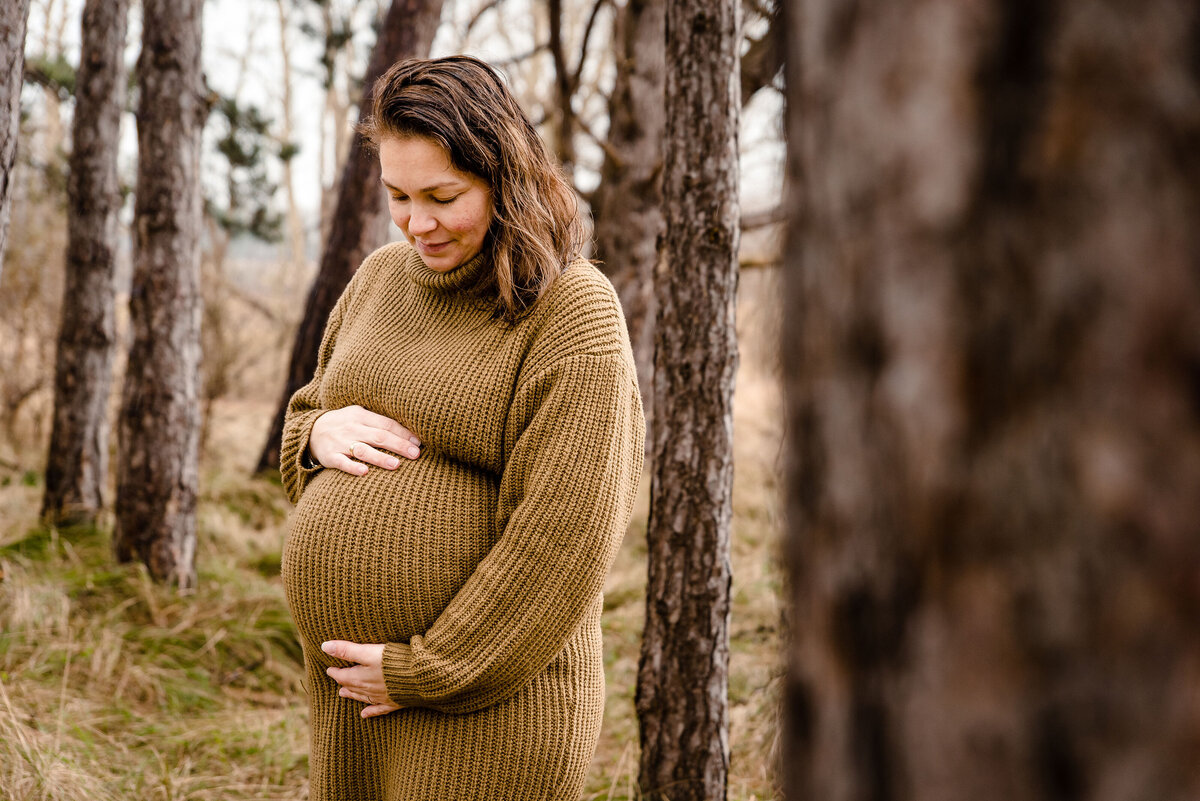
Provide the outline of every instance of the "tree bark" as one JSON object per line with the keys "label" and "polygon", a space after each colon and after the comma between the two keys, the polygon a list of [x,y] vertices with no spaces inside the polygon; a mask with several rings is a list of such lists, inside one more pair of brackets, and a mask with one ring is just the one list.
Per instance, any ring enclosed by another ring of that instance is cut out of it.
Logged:
{"label": "tree bark", "polygon": [[143,0],[143,46],[137,67],[140,97],[137,115],[139,152],[135,213],[136,246],[130,310],[133,337],[124,384],[119,425],[119,460],[116,505],[115,552],[120,562],[141,558],[154,578],[186,588],[194,587],[195,509],[198,478],[199,405],[201,348],[200,237],[202,222],[198,168],[203,123],[208,111],[201,70],[201,30],[202,0]]}
{"label": "tree bark", "polygon": [[11,198],[15,165],[20,116],[20,97],[23,79],[25,35],[31,0],[8,0],[0,5],[0,275],[2,275],[4,257],[11,214]]}
{"label": "tree bark", "polygon": [[654,328],[654,274],[665,225],[662,207],[662,142],[666,125],[664,102],[665,72],[665,0],[629,0],[616,16],[616,76],[609,104],[609,129],[600,181],[593,204],[594,236],[601,269],[609,276],[620,298],[632,342],[648,427],[653,422]]}
{"label": "tree bark", "polygon": [[307,261],[305,229],[295,195],[291,148],[296,147],[293,126],[293,105],[292,84],[294,72],[291,61],[291,48],[288,37],[289,27],[289,12],[284,0],[276,0],[279,23],[280,52],[282,65],[281,86],[281,145],[289,150],[285,159],[281,157],[287,210],[287,227],[291,264],[285,275],[289,278],[301,270]]}
{"label": "tree bark", "polygon": [[[304,314],[296,335],[289,365],[287,381],[265,445],[255,472],[278,470],[280,444],[285,413],[291,395],[311,379],[316,366],[317,353],[328,316],[338,298],[363,259],[384,242],[387,228],[377,223],[385,211],[378,158],[366,148],[363,136],[355,133],[339,185],[337,205],[330,234],[326,242],[319,271],[309,294]],[[365,75],[363,96],[360,106],[360,120],[370,113],[372,85],[393,63],[405,58],[427,56],[441,15],[443,0],[393,0],[388,10]]]}
{"label": "tree bark", "polygon": [[54,416],[47,464],[42,513],[48,520],[91,522],[103,508],[108,459],[108,403],[116,336],[115,323],[116,261],[119,244],[118,215],[122,202],[117,165],[121,117],[124,109],[126,76],[123,59],[128,15],[128,0],[88,0],[83,11],[81,57],[76,79],[73,139],[68,182],[68,236],[66,275],[56,358]]}
{"label": "tree bark", "polygon": [[953,0],[850,5],[829,0],[799,0],[789,10],[788,132],[794,213],[789,247],[785,363],[788,390],[791,636],[785,756],[789,798],[826,800],[1182,801],[1200,797],[1200,628],[1200,226],[1200,38],[1200,9],[1189,0],[958,3]]}
{"label": "tree bark", "polygon": [[572,100],[575,90],[564,49],[563,34],[563,0],[546,0],[549,27],[548,46],[554,66],[554,89],[556,126],[554,131],[555,151],[568,180],[574,183],[575,165],[574,135],[576,123]]}
{"label": "tree bark", "polygon": [[664,263],[655,276],[658,307],[655,361],[654,463],[647,540],[649,566],[645,625],[636,694],[641,743],[639,782],[644,797],[678,800],[725,799],[728,767],[728,636],[732,494],[732,400],[737,354],[734,320],[739,232],[738,159],[740,4],[735,0],[670,0],[666,6],[666,126],[663,180],[666,222]]}

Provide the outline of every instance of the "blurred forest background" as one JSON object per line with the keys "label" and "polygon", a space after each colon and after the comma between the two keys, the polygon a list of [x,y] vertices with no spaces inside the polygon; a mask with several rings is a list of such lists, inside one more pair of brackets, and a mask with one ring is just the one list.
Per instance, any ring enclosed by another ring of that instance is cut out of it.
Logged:
{"label": "blurred forest background", "polygon": [[[626,306],[653,321],[648,273],[662,226],[662,212],[652,207],[660,144],[629,140],[662,135],[662,4],[600,0],[457,0],[423,5],[366,0],[208,0],[204,4],[203,66],[207,109],[200,149],[202,341],[195,589],[186,595],[159,584],[143,564],[118,565],[112,558],[118,415],[131,334],[128,308],[136,237],[132,226],[138,154],[136,62],[142,41],[142,6],[131,3],[122,60],[129,76],[119,139],[114,363],[106,408],[110,462],[102,504],[90,521],[43,518],[48,449],[54,414],[56,349],[66,278],[72,140],[84,0],[32,0],[29,10],[16,163],[11,174],[11,219],[0,282],[0,792],[0,798],[110,799],[299,798],[307,792],[307,729],[298,650],[277,575],[289,512],[270,463],[268,435],[288,375],[289,357],[329,240],[347,235],[333,230],[365,74],[389,8],[441,18],[424,45],[432,55],[469,52],[499,66],[597,219],[595,238],[612,266]],[[741,140],[742,274],[738,309],[740,352],[735,430],[737,470],[733,496],[729,794],[738,800],[775,796],[782,580],[777,550],[782,408],[777,372],[780,224],[783,162],[781,64],[774,5],[743,4]],[[638,734],[634,700],[646,592],[648,474],[638,511],[606,589],[605,626],[608,701],[602,739],[588,782],[587,798],[637,798]],[[400,237],[381,205],[360,212],[363,242]],[[660,99],[630,107],[628,84],[657,80]],[[642,368],[652,369],[653,340],[649,329],[639,345]],[[610,199],[602,196],[606,182],[635,182]]]}
{"label": "blurred forest background", "polygon": [[[0,793],[16,798],[301,798],[308,747],[297,648],[277,577],[288,511],[271,473],[271,423],[326,310],[363,253],[388,236],[369,161],[349,158],[363,77],[400,52],[473,52],[502,67],[592,214],[595,244],[626,309],[653,427],[643,499],[605,592],[607,715],[586,798],[801,799],[808,801],[1190,801],[1200,797],[1200,187],[1200,7],[1191,0],[909,0],[874,4],[841,0],[586,0],[392,0],[140,0],[119,55],[126,75],[143,40],[157,56],[125,102],[154,91],[136,144],[128,111],[112,192],[73,192],[68,132],[77,107],[79,2],[18,0],[0,6],[0,67],[13,64],[14,15],[31,5],[24,71],[0,69],[21,96],[0,135],[0,161],[19,153],[0,194],[12,198],[0,293]],[[76,524],[43,498],[66,469],[51,444],[56,345],[83,330],[84,306],[58,328],[72,199],[112,197],[134,194],[172,215],[185,205],[172,191],[178,129],[152,124],[184,96],[204,123],[194,148],[204,202],[191,240],[200,254],[193,283],[144,280],[145,293],[205,302],[199,342],[155,369],[184,369],[203,350],[193,426],[119,412],[121,376],[137,368],[139,297],[127,290],[152,224],[136,225],[129,200],[118,212],[115,376],[96,413],[136,458],[115,456],[105,495],[71,501],[93,510]],[[136,496],[154,426],[197,434],[198,494],[122,507],[120,486]],[[195,573],[186,535],[156,551],[120,541],[139,519],[183,518],[195,499]],[[189,52],[143,18],[204,7],[204,51]],[[185,70],[192,56],[208,77],[202,91],[175,91],[152,76]],[[685,526],[655,511],[670,495]]]}

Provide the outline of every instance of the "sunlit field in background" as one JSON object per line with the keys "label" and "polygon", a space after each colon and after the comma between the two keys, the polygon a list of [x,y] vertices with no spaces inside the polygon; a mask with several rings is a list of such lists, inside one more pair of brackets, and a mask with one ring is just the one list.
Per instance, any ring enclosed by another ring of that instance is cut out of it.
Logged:
{"label": "sunlit field in background", "polygon": [[[88,799],[295,799],[307,797],[307,714],[300,659],[278,574],[289,509],[277,481],[248,478],[274,407],[289,340],[287,315],[299,310],[265,301],[267,308],[290,309],[274,318],[239,313],[225,340],[206,344],[206,360],[227,359],[229,390],[212,401],[207,423],[198,524],[199,590],[185,597],[151,583],[141,566],[117,566],[110,557],[108,528],[48,530],[37,524],[46,433],[37,423],[38,404],[25,409],[22,424],[4,434],[0,454],[0,799]],[[781,405],[775,367],[779,312],[776,269],[744,270],[739,307],[741,361],[736,391],[730,698],[730,799],[774,798],[775,707],[780,678],[781,572],[778,555]],[[608,583],[605,604],[607,699],[604,729],[585,792],[586,799],[635,799],[638,751],[634,693],[644,607],[647,474],[638,510]]]}

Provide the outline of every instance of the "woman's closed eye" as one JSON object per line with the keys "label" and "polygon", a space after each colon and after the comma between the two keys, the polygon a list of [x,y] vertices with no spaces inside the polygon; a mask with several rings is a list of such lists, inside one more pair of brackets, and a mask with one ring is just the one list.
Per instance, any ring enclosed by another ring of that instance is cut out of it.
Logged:
{"label": "woman's closed eye", "polygon": [[[455,196],[444,198],[435,197],[431,198],[434,202],[440,205],[448,205],[454,202],[459,196],[455,194]],[[391,194],[391,200],[397,202],[406,202],[410,199],[405,195]]]}

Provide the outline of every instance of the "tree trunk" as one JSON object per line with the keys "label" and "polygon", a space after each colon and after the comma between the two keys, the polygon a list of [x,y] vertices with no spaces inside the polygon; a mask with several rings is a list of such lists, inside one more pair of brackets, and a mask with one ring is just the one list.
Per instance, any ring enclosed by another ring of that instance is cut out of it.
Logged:
{"label": "tree trunk", "polygon": [[648,426],[653,424],[654,302],[654,273],[665,225],[662,207],[662,142],[666,124],[664,103],[665,65],[665,0],[630,0],[618,12],[615,37],[616,75],[609,106],[610,123],[600,181],[593,206],[595,243],[601,268],[614,284],[622,303],[633,348]]}
{"label": "tree trunk", "polygon": [[291,48],[288,36],[290,26],[288,8],[284,0],[276,0],[279,24],[280,52],[282,65],[281,120],[280,144],[288,151],[281,154],[283,177],[287,207],[287,228],[291,265],[281,277],[287,280],[301,272],[307,260],[305,227],[298,206],[294,188],[293,160],[295,143],[293,124],[293,107],[292,84],[294,72],[291,61]]}
{"label": "tree trunk", "polygon": [[20,97],[23,79],[25,34],[30,6],[29,0],[8,0],[0,5],[0,274],[2,274],[9,224],[11,217],[11,202],[20,116]]}
{"label": "tree trunk", "polygon": [[664,267],[657,271],[655,292],[658,304],[655,362],[654,462],[647,541],[649,567],[645,624],[637,690],[641,745],[639,784],[646,799],[699,800],[725,799],[728,763],[727,699],[732,471],[732,398],[737,356],[734,322],[739,231],[738,157],[740,6],[738,0],[670,0],[666,7],[666,127],[663,180],[666,222]]}
{"label": "tree trunk", "polygon": [[120,562],[140,557],[154,578],[188,588],[194,586],[195,510],[198,476],[201,308],[200,276],[200,237],[202,221],[198,172],[202,125],[207,113],[201,66],[201,0],[143,0],[143,46],[138,65],[140,101],[137,113],[139,152],[135,213],[136,246],[130,310],[133,337],[124,384],[119,429],[119,460],[116,507],[115,551]]}
{"label": "tree trunk", "polygon": [[1190,0],[1039,2],[903,2],[851,6],[831,0],[799,0],[789,11],[789,147],[796,208],[788,259],[788,427],[794,463],[789,474],[792,631],[785,768],[792,800],[1181,801],[1200,797],[1200,582],[1200,148],[1200,9]]}
{"label": "tree trunk", "polygon": [[576,122],[571,100],[575,91],[568,66],[563,39],[563,0],[546,0],[549,27],[548,46],[554,66],[555,129],[554,134],[554,149],[568,180],[574,183],[575,173],[575,158],[574,135]]}
{"label": "tree trunk", "polygon": [[[366,149],[361,134],[355,133],[339,186],[338,199],[332,227],[325,245],[320,268],[309,294],[304,314],[295,338],[285,388],[255,472],[278,470],[280,444],[287,405],[292,394],[311,379],[316,366],[317,353],[328,316],[341,293],[363,259],[384,242],[387,229],[376,221],[385,213],[378,158]],[[372,85],[391,65],[402,59],[427,55],[441,15],[442,0],[392,0],[367,69],[360,109],[360,120],[370,113]]]}
{"label": "tree trunk", "polygon": [[115,292],[116,261],[119,244],[118,215],[122,201],[117,165],[120,126],[125,100],[124,51],[128,13],[127,0],[88,0],[83,11],[81,60],[76,79],[73,140],[68,183],[68,239],[65,283],[56,359],[54,417],[47,464],[42,514],[49,519],[63,521],[92,521],[102,509],[108,462],[108,402],[115,345]]}

